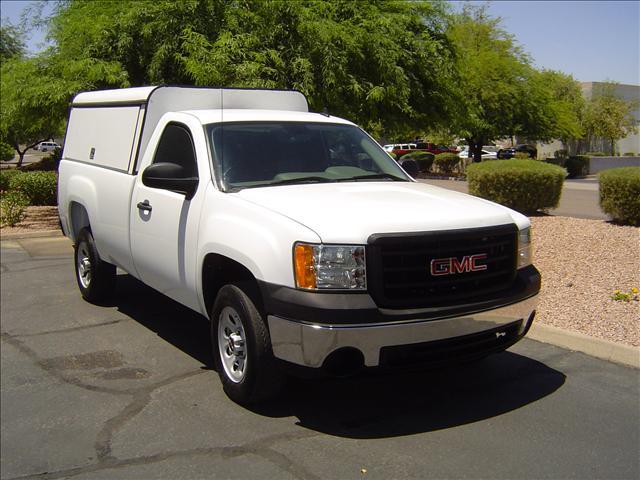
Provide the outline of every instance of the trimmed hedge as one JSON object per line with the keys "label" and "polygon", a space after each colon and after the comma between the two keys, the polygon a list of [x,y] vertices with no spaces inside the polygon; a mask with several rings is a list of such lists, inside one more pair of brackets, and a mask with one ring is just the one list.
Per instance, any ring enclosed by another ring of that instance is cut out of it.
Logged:
{"label": "trimmed hedge", "polygon": [[20,191],[29,199],[30,205],[57,205],[57,174],[53,172],[36,171],[38,172],[23,172],[18,175],[14,175],[9,182],[9,190],[14,191]]}
{"label": "trimmed hedge", "polygon": [[569,178],[573,178],[580,177],[587,175],[589,170],[590,158],[584,155],[577,155],[575,156],[571,156],[566,159],[564,167],[565,167],[568,173]]}
{"label": "trimmed hedge", "polygon": [[435,155],[429,152],[411,152],[402,156],[401,159],[411,159],[415,160],[418,166],[421,173],[425,173],[429,171],[434,163]]}
{"label": "trimmed hedge", "polygon": [[451,153],[442,153],[435,156],[434,163],[438,170],[443,173],[448,174],[452,173],[455,168],[460,164],[460,158],[457,154]]}
{"label": "trimmed hedge", "polygon": [[545,210],[557,207],[561,194],[566,171],[559,166],[548,164],[536,160],[512,159],[500,162],[488,162],[471,164],[467,169],[467,176],[470,193],[506,206],[526,214],[534,213],[539,210]]}
{"label": "trimmed hedge", "polygon": [[14,169],[2,169],[0,172],[0,191],[8,191],[10,187],[10,181],[13,177],[22,173],[20,170]]}
{"label": "trimmed hedge", "polygon": [[599,175],[599,195],[600,205],[603,211],[611,216],[618,222],[631,225],[640,226],[640,167],[622,167],[603,171]]}

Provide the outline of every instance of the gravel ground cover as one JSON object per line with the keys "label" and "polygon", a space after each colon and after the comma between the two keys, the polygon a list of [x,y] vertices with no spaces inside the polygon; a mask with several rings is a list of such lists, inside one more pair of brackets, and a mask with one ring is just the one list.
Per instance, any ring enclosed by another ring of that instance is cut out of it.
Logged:
{"label": "gravel ground cover", "polygon": [[[616,225],[602,220],[590,220],[565,217],[542,216],[532,218],[534,243],[534,262],[543,277],[542,288],[536,321],[542,323],[629,345],[640,346],[640,302],[634,301],[630,302],[616,301],[611,298],[615,290],[627,292],[634,288],[640,288],[640,228]],[[57,207],[29,207],[26,219],[16,227],[2,227],[1,234],[58,229]]]}
{"label": "gravel ground cover", "polygon": [[51,230],[59,230],[59,225],[58,210],[56,206],[29,206],[26,210],[26,215],[25,219],[14,227],[4,226],[0,229],[2,234],[17,233],[22,233]]}
{"label": "gravel ground cover", "polygon": [[618,226],[606,221],[547,216],[531,218],[533,229],[534,263],[542,274],[542,288],[536,321],[568,330],[576,331],[592,336],[640,347],[640,301],[616,301],[611,298],[616,289],[627,293],[633,288],[640,288],[640,228],[628,226]]}

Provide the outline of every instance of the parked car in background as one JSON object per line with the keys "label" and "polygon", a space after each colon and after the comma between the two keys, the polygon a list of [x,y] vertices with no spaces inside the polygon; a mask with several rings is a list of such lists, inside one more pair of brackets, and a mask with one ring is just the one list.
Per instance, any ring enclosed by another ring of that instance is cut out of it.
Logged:
{"label": "parked car in background", "polygon": [[426,142],[416,142],[417,149],[429,152],[434,154],[447,153],[456,153],[459,151],[454,147],[449,147],[445,145]]}
{"label": "parked car in background", "polygon": [[55,142],[42,142],[36,146],[35,149],[36,150],[43,152],[52,151],[56,148],[61,148],[60,145]]}
{"label": "parked car in background", "polygon": [[[481,155],[482,155],[482,159],[497,159],[497,152],[493,151],[494,152],[483,149]],[[471,158],[471,154],[467,146],[462,151],[457,154],[462,158]]]}
{"label": "parked car in background", "polygon": [[401,156],[416,150],[417,148],[416,144],[412,143],[407,143],[403,144],[393,144],[391,150],[386,150],[396,155]]}
{"label": "parked car in background", "polygon": [[384,150],[399,156],[401,156],[414,151],[422,151],[434,154],[447,153],[456,153],[459,151],[454,147],[449,147],[445,145],[437,144],[426,142],[417,142],[415,143],[389,144],[383,146]]}
{"label": "parked car in background", "polygon": [[534,145],[522,144],[514,147],[505,148],[498,150],[497,154],[497,158],[502,159],[509,159],[514,157],[516,153],[527,153],[530,158],[537,158],[537,149]]}

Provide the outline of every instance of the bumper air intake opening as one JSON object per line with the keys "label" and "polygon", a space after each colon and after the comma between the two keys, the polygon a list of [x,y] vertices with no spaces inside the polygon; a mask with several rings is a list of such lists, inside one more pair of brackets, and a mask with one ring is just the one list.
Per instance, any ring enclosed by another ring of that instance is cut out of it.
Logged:
{"label": "bumper air intake opening", "polygon": [[354,375],[361,371],[364,366],[364,356],[357,348],[349,347],[345,347],[332,352],[325,360],[322,369],[328,374],[335,377],[346,377]]}

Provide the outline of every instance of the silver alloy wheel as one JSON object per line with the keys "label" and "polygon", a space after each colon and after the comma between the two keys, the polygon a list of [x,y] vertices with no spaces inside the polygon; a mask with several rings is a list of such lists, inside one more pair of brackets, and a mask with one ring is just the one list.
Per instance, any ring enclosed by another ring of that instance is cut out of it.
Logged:
{"label": "silver alloy wheel", "polygon": [[222,309],[218,319],[218,333],[217,337],[219,354],[221,359],[222,365],[228,378],[235,383],[241,382],[245,376],[247,360],[246,353],[246,335],[238,313],[233,307],[227,306]]}
{"label": "silver alloy wheel", "polygon": [[88,246],[86,242],[81,242],[78,246],[76,255],[77,273],[80,281],[82,285],[85,289],[89,288],[92,276],[92,267],[89,255],[89,250]]}

